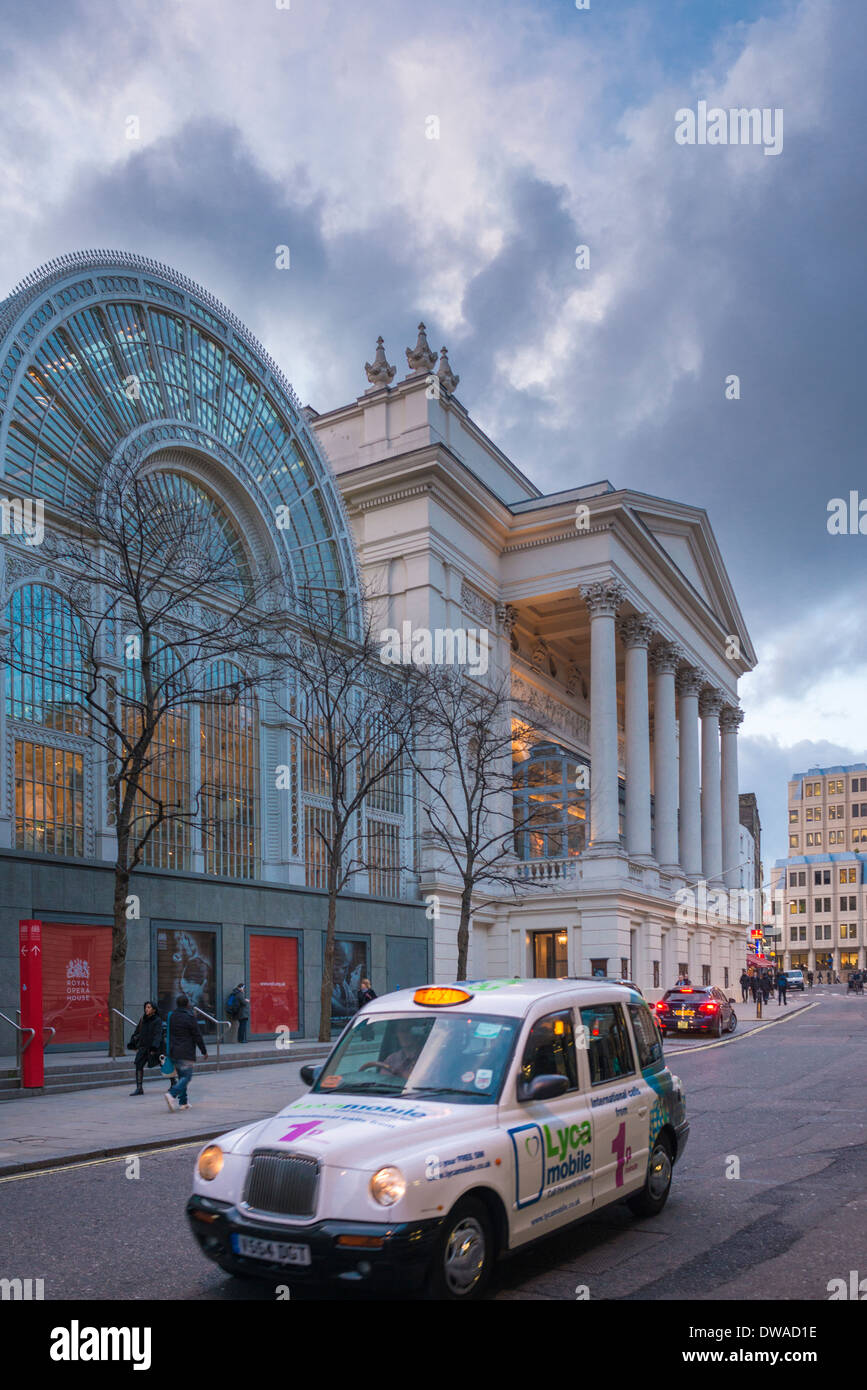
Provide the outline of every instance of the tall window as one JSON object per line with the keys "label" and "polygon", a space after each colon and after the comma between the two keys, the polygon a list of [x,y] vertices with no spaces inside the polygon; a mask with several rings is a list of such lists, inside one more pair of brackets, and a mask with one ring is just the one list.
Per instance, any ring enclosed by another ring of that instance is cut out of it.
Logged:
{"label": "tall window", "polygon": [[214,692],[213,698],[204,700],[201,707],[201,734],[202,814],[206,871],[215,875],[248,878],[256,877],[259,858],[259,726],[255,696],[242,689],[242,672],[230,663],[221,660],[210,667],[207,684]]}
{"label": "tall window", "polygon": [[516,852],[519,859],[575,857],[585,850],[589,795],[575,785],[580,764],[575,756],[554,744],[538,744],[532,748],[529,759],[513,763],[513,796]]}
{"label": "tall window", "polygon": [[68,600],[55,590],[34,583],[15,590],[8,605],[10,656],[6,671],[6,707],[14,749],[15,815],[15,847],[60,855],[84,855],[85,759],[84,667],[79,626]]}
{"label": "tall window", "polygon": [[[185,817],[190,809],[189,725],[187,708],[178,702],[179,691],[168,688],[175,662],[171,650],[157,637],[154,664],[157,704],[175,703],[158,721],[147,754],[148,762],[141,775],[134,813],[133,835],[139,842],[147,832],[149,821],[155,825],[144,846],[142,863],[155,868],[189,868],[190,824]],[[148,716],[145,688],[140,658],[127,658],[124,663],[123,702],[124,731],[131,744],[136,741]]]}
{"label": "tall window", "polygon": [[367,826],[367,857],[369,876],[369,889],[371,894],[392,897],[400,896],[400,829],[398,825],[368,817]]}
{"label": "tall window", "polygon": [[333,819],[331,810],[324,806],[307,804],[304,808],[304,831],[306,882],[308,886],[316,888],[326,888],[328,884],[328,847],[332,841],[332,833]]}

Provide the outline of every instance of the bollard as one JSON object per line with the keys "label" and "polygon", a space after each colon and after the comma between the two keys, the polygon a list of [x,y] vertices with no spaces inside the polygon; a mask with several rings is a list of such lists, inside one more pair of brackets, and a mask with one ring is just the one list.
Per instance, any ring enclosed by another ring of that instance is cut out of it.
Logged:
{"label": "bollard", "polygon": [[761,991],[758,991],[756,999],[756,1018],[760,1020],[763,1016],[762,1007],[763,1009],[763,999]]}

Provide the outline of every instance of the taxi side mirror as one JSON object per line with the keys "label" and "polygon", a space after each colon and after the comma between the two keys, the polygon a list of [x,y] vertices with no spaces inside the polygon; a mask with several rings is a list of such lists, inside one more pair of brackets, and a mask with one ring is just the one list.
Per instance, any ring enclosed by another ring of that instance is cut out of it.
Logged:
{"label": "taxi side mirror", "polygon": [[323,1069],[323,1065],[317,1066],[308,1063],[302,1066],[300,1070],[300,1077],[303,1082],[309,1086],[314,1084]]}
{"label": "taxi side mirror", "polygon": [[559,1074],[538,1075],[530,1083],[522,1080],[518,1083],[517,1094],[519,1101],[535,1101],[555,1098],[565,1093],[569,1088],[569,1081],[567,1077]]}

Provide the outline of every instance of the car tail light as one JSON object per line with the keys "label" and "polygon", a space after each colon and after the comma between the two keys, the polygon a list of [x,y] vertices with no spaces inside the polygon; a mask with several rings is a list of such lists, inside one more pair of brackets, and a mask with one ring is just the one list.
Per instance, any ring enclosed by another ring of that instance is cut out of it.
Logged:
{"label": "car tail light", "polygon": [[699,1006],[699,1011],[706,1013],[715,1013],[720,1007],[718,1001],[706,1001]]}

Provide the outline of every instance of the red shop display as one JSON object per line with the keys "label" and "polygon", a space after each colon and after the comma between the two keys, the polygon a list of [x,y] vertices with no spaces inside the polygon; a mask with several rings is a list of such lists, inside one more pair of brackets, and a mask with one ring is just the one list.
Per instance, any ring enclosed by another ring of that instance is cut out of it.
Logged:
{"label": "red shop display", "polygon": [[298,940],[293,937],[251,933],[249,938],[250,978],[247,993],[250,1000],[250,1032],[254,1034],[276,1034],[279,1025],[288,1026],[293,1033],[299,1029],[298,952]]}
{"label": "red shop display", "polygon": [[111,927],[47,922],[42,927],[44,1023],[56,1029],[51,1045],[107,1042],[109,1033],[108,997],[111,948]]}

